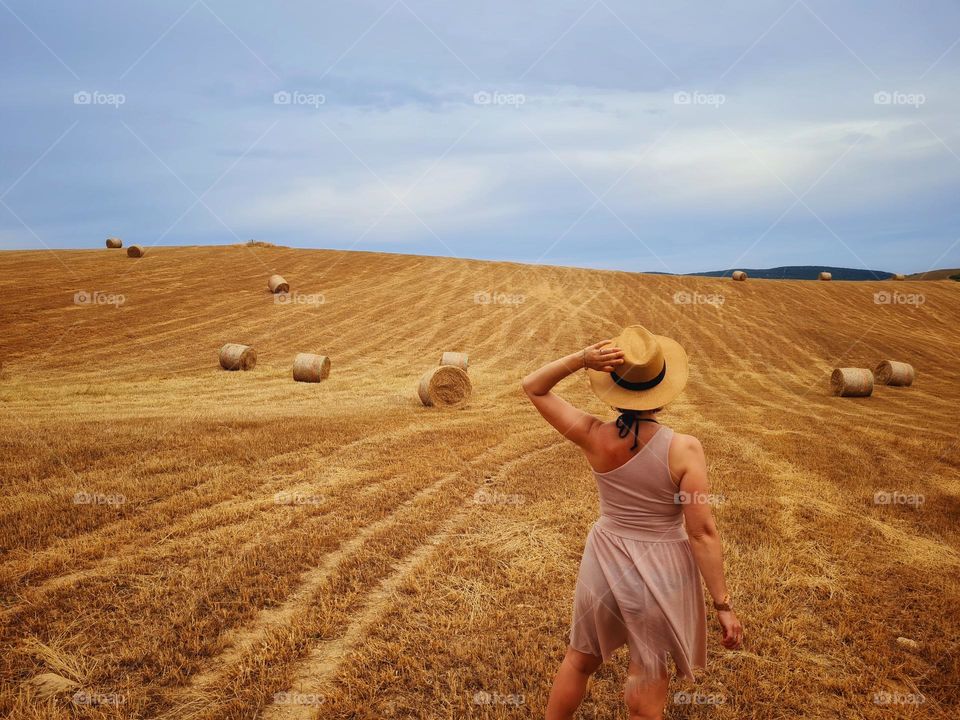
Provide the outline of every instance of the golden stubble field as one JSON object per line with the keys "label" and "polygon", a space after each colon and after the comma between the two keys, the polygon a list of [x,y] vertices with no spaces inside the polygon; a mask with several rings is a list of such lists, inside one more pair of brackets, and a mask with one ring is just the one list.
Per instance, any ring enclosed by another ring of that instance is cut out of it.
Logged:
{"label": "golden stubble field", "polygon": [[[705,443],[733,594],[747,631],[744,651],[724,652],[711,625],[709,669],[700,685],[672,684],[669,718],[954,718],[960,707],[960,449],[959,284],[948,281],[833,283],[687,278],[380,254],[233,246],[153,248],[137,261],[116,250],[0,253],[2,504],[0,515],[0,715],[13,718],[522,718],[539,716],[565,644],[574,581],[584,538],[597,513],[596,493],[584,459],[540,420],[519,389],[519,379],[535,366],[637,322],[682,341],[691,356],[691,384],[662,420]],[[446,349],[470,352],[474,398],[460,410],[424,409],[415,398],[416,381]],[[868,366],[884,358],[909,360],[918,370],[913,388],[878,388],[870,399],[830,397],[829,372],[836,366]],[[623,662],[603,668],[591,685],[582,718],[622,717]],[[300,351],[329,354],[333,373],[321,385],[291,382],[291,362]],[[41,701],[21,684],[44,671],[78,681],[85,694]],[[221,372],[216,351],[226,341],[255,345],[260,361],[252,373]],[[581,373],[559,387],[568,399],[607,417]],[[278,305],[265,287],[272,271],[291,283],[292,302]],[[922,305],[874,303],[880,291],[924,294]],[[74,304],[77,292],[102,293],[90,304]],[[915,652],[897,646],[899,635],[918,641]]]}

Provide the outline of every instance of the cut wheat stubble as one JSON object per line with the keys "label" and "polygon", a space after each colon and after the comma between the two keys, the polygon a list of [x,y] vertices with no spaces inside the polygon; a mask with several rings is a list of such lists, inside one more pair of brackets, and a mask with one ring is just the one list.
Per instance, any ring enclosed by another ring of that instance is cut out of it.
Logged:
{"label": "cut wheat stubble", "polygon": [[469,377],[463,369],[448,365],[443,365],[427,371],[421,378],[418,388],[418,394],[421,401],[425,406],[450,407],[456,407],[466,402],[471,395],[472,387]]}
{"label": "cut wheat stubble", "polygon": [[298,353],[295,357],[293,365],[293,379],[298,382],[319,382],[325,379],[329,376],[331,363],[327,356],[309,353]]}
{"label": "cut wheat stubble", "polygon": [[442,353],[439,363],[440,366],[451,366],[458,367],[464,370],[468,370],[468,357],[467,353],[450,351]]}
{"label": "cut wheat stubble", "polygon": [[106,239],[106,247],[113,249],[122,248],[122,239],[114,237],[110,237]]}
{"label": "cut wheat stubble", "polygon": [[141,246],[137,245],[131,245],[127,250],[127,257],[138,258],[143,257],[145,251]]}
{"label": "cut wheat stubble", "polygon": [[278,274],[273,274],[268,280],[268,285],[270,292],[275,294],[280,293],[289,293],[289,284],[283,277]]}
{"label": "cut wheat stubble", "polygon": [[222,368],[229,371],[240,370],[244,371],[251,370],[255,367],[257,360],[257,355],[255,349],[249,346],[233,343],[228,343],[221,347],[219,354],[219,361]]}
{"label": "cut wheat stubble", "polygon": [[872,395],[874,384],[874,377],[872,372],[865,368],[838,368],[833,371],[831,378],[831,387],[834,395],[845,397],[865,397]]}
{"label": "cut wheat stubble", "polygon": [[912,365],[904,362],[889,360],[883,360],[876,367],[874,371],[877,384],[896,386],[910,386],[913,382],[915,378],[915,371]]}

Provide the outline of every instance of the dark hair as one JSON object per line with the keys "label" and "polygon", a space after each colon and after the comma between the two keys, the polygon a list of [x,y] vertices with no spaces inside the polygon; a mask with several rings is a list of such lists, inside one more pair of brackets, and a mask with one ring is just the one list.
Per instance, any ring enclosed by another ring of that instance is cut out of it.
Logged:
{"label": "dark hair", "polygon": [[654,409],[648,410],[635,410],[629,409],[615,408],[619,413],[627,415],[633,415],[645,412],[657,413],[663,410],[663,407],[659,407]]}

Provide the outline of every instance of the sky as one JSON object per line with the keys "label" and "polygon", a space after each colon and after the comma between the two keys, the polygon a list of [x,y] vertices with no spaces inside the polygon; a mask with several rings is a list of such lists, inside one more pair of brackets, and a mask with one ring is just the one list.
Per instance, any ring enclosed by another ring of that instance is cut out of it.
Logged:
{"label": "sky", "polygon": [[960,7],[951,2],[776,0],[713,3],[582,0],[451,2],[410,0],[256,3],[204,0],[51,2],[0,0],[0,249],[101,247],[107,235],[149,246],[235,243],[255,239],[290,246],[398,252],[639,271],[686,272],[799,264],[855,267],[906,273],[960,265]]}

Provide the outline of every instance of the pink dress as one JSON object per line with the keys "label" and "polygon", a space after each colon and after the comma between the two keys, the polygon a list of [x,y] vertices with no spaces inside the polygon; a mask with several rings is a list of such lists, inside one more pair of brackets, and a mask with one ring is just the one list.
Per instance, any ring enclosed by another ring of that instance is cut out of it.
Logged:
{"label": "pink dress", "polygon": [[679,489],[669,474],[668,453],[674,430],[662,425],[645,446],[621,467],[606,473],[594,473],[599,491],[601,516],[588,534],[577,581],[570,639],[571,648],[608,660],[615,650],[627,643],[632,661],[642,676],[657,677],[668,673],[667,655],[671,656],[679,674],[693,680],[693,669],[706,666],[706,617],[700,575],[692,554],[683,521],[682,506],[677,500]]}

